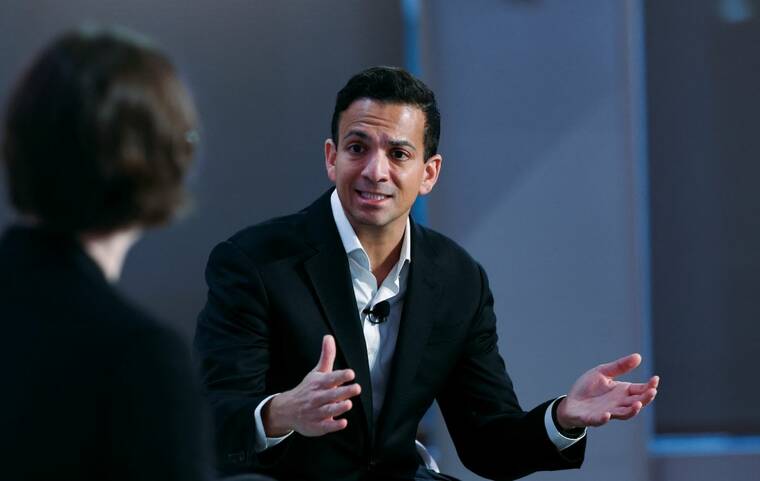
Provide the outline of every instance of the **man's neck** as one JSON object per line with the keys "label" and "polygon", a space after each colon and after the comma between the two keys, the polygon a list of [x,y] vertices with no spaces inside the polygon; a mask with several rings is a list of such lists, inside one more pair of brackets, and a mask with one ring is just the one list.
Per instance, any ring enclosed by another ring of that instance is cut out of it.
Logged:
{"label": "man's neck", "polygon": [[372,272],[376,279],[378,286],[382,283],[397,263],[399,259],[406,226],[406,218],[399,219],[392,225],[379,227],[373,226],[352,226],[363,247],[369,258]]}

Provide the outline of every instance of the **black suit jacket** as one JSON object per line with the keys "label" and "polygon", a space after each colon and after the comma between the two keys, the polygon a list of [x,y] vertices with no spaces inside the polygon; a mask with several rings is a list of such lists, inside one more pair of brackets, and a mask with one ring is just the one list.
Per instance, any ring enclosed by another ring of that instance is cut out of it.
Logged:
{"label": "black suit jacket", "polygon": [[87,256],[72,238],[31,228],[11,228],[0,240],[0,325],[0,378],[3,384],[0,399],[0,480],[175,480],[192,481],[205,479],[206,461],[201,430],[201,401],[188,349],[180,338],[125,301],[107,282],[98,266]]}
{"label": "black suit jacket", "polygon": [[[383,407],[376,424],[372,418],[372,397],[366,349],[346,256],[332,216],[328,192],[302,212],[247,228],[213,249],[205,275],[209,286],[208,302],[199,317],[195,343],[201,357],[205,383],[215,415],[218,454],[223,472],[250,470],[269,473],[281,479],[348,480],[371,479],[412,479],[419,463],[414,444],[418,422],[436,398],[464,465],[482,476],[498,479],[513,479],[534,471],[578,467],[582,461],[585,440],[560,453],[547,437],[543,420],[547,402],[528,412],[521,410],[498,350],[493,301],[484,271],[462,248],[436,232],[412,223],[412,251],[407,290],[394,359]],[[352,368],[363,391],[347,414],[348,426],[345,430],[312,439],[294,434],[280,444],[257,455],[254,450],[254,409],[267,395],[291,389],[317,364],[323,334],[334,334],[338,350],[335,369]]]}

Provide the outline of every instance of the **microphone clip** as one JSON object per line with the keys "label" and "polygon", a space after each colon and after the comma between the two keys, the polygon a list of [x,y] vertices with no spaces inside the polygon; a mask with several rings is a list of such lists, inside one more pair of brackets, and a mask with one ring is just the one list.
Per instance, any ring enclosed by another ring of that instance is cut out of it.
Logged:
{"label": "microphone clip", "polygon": [[369,317],[367,318],[371,324],[376,325],[381,324],[386,321],[390,313],[390,304],[386,299],[376,304],[371,308],[366,308],[361,312]]}

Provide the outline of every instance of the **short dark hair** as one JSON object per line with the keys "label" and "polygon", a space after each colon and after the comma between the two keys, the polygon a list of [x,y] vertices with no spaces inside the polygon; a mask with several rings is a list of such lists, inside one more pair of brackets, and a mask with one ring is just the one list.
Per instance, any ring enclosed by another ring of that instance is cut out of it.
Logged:
{"label": "short dark hair", "polygon": [[186,198],[182,181],[192,158],[197,118],[193,102],[168,58],[143,37],[123,29],[88,28],[64,34],[45,49],[21,78],[10,100],[5,120],[3,152],[11,203],[22,214],[30,216],[53,230],[78,233],[106,233],[133,225],[146,227],[167,222]]}
{"label": "short dark hair", "polygon": [[366,98],[384,102],[413,105],[421,109],[425,116],[424,142],[425,160],[436,154],[440,135],[440,115],[434,94],[428,86],[405,70],[397,67],[377,66],[365,70],[353,76],[342,89],[338,92],[331,124],[331,134],[334,144],[338,144],[338,131],[341,114],[356,100]]}

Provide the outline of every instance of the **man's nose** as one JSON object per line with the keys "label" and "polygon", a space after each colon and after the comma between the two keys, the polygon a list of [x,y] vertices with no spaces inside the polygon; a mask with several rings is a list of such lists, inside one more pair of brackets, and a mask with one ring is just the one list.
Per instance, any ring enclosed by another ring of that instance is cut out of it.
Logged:
{"label": "man's nose", "polygon": [[390,162],[384,152],[380,151],[376,151],[373,155],[369,156],[362,173],[366,178],[374,182],[383,182],[389,180],[389,172]]}

